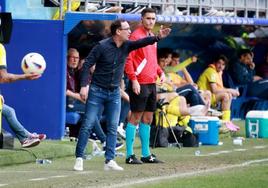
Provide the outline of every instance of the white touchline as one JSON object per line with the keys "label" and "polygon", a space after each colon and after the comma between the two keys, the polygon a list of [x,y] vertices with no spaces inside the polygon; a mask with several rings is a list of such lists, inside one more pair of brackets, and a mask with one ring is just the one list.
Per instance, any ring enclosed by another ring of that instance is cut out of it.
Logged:
{"label": "white touchline", "polygon": [[32,178],[34,179],[29,179],[29,181],[36,181],[47,180],[49,178]]}
{"label": "white touchline", "polygon": [[[266,159],[263,159],[247,161],[243,163],[239,164],[229,165],[224,167],[214,168],[204,170],[200,170],[183,173],[177,173],[172,175],[166,176],[162,176],[150,178],[146,178],[142,179],[134,180],[123,183],[121,183],[113,185],[109,185],[109,188],[118,187],[126,187],[132,185],[149,183],[150,182],[158,182],[162,180],[166,180],[176,178],[188,177],[190,176],[202,174],[207,173],[215,172],[224,170],[228,169],[237,168],[241,167],[248,166],[251,164],[255,163],[268,162],[268,158],[264,158]],[[103,187],[105,187],[104,185]]]}
{"label": "white touchline", "polygon": [[13,171],[9,170],[11,171],[0,171],[0,173],[5,173],[3,174],[10,173],[15,173],[13,172],[20,173],[30,173],[34,171]]}
{"label": "white touchline", "polygon": [[57,175],[55,176],[51,176],[47,178],[59,178],[68,177],[68,175]]}
{"label": "white touchline", "polygon": [[255,146],[252,148],[257,149],[263,149],[267,147],[265,146]]}

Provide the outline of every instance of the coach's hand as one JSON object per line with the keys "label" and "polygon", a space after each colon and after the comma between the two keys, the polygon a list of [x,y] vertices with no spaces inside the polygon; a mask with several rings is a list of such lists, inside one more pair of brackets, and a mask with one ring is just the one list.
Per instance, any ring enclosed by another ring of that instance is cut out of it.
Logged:
{"label": "coach's hand", "polygon": [[80,96],[83,101],[86,101],[88,97],[88,93],[89,87],[87,86],[83,87],[81,87],[80,92]]}
{"label": "coach's hand", "polygon": [[165,38],[166,37],[170,34],[171,30],[170,28],[163,28],[163,25],[161,25],[160,28],[158,35],[157,35],[159,39]]}

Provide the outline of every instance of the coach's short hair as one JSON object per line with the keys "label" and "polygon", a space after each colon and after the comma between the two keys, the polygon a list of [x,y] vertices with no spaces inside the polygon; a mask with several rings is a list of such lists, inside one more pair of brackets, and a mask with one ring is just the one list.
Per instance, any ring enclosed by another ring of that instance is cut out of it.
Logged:
{"label": "coach's short hair", "polygon": [[121,24],[122,22],[126,22],[127,21],[123,19],[120,19],[116,20],[112,23],[110,27],[111,34],[113,37],[116,33],[116,30],[121,28]]}

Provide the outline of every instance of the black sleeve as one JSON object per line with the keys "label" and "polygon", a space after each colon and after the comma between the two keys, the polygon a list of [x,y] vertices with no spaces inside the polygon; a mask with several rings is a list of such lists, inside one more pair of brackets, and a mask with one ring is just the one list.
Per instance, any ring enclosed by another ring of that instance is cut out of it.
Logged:
{"label": "black sleeve", "polygon": [[85,61],[82,68],[81,75],[81,80],[80,78],[81,83],[81,87],[87,86],[89,83],[88,84],[89,76],[90,76],[89,73],[90,73],[89,69],[94,65],[95,65],[99,58],[101,54],[101,45],[99,44],[97,45],[92,49],[90,53],[85,60]]}
{"label": "black sleeve", "polygon": [[130,52],[139,48],[144,47],[148,45],[154,44],[154,43],[159,41],[160,39],[156,36],[152,36],[154,37],[145,37],[145,38],[134,41],[128,41],[129,48],[129,52]]}

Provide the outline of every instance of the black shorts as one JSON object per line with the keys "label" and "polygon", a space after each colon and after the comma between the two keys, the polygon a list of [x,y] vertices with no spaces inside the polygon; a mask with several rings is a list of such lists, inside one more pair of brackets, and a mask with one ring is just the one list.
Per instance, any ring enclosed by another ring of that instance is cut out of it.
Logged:
{"label": "black shorts", "polygon": [[130,106],[131,111],[136,112],[145,112],[143,111],[154,112],[156,109],[156,85],[154,84],[141,84],[140,87],[140,94],[138,95],[135,94],[132,89],[132,85],[130,81],[129,88]]}

